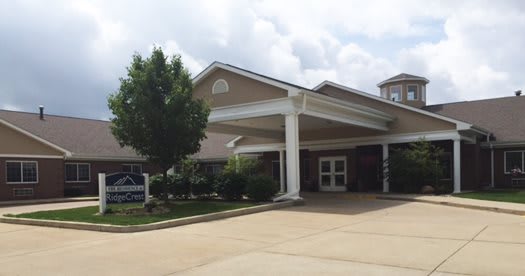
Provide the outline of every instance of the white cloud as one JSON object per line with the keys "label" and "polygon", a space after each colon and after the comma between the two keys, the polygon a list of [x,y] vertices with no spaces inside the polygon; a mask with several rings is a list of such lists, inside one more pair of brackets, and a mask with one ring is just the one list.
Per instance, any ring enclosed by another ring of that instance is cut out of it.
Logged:
{"label": "white cloud", "polygon": [[[44,5],[37,2],[3,2],[0,6],[0,34],[6,43],[0,46],[0,89],[7,92],[0,96],[0,103],[30,110],[42,102],[65,113],[80,112],[76,100],[83,96],[86,110],[81,115],[91,114],[95,117],[104,117],[108,112],[105,102],[106,94],[118,88],[118,77],[122,77],[134,51],[148,56],[152,43],[159,43],[169,54],[180,53],[185,64],[194,75],[215,60],[232,64],[260,73],[311,88],[326,79],[378,94],[377,83],[395,74],[402,72],[422,75],[430,79],[428,98],[430,103],[511,95],[512,91],[525,88],[523,79],[525,58],[522,53],[525,43],[522,31],[525,27],[524,3],[517,1],[418,1],[414,0],[394,1],[281,1],[275,0],[253,1],[157,1],[154,5],[146,1],[96,1],[54,2]],[[49,98],[61,98],[54,102]]]}

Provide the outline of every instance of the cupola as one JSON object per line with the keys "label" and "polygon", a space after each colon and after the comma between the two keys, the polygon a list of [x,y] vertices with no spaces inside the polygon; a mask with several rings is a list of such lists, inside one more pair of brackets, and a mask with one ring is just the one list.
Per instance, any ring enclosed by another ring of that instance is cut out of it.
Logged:
{"label": "cupola", "polygon": [[397,102],[405,104],[413,107],[420,108],[426,105],[426,86],[429,82],[429,80],[423,77],[404,73],[402,73],[377,84],[380,89],[380,93],[381,97]]}

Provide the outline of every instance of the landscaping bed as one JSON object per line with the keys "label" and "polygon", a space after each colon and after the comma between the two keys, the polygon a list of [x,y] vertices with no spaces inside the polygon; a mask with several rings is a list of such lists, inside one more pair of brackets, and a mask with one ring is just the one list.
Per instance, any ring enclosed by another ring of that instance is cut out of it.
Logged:
{"label": "landscaping bed", "polygon": [[471,192],[453,195],[455,196],[465,198],[484,200],[495,201],[505,202],[520,203],[525,203],[525,190],[495,190],[491,191],[481,191]]}
{"label": "landscaping bed", "polygon": [[99,206],[92,206],[61,210],[43,211],[13,215],[11,214],[6,215],[7,217],[62,221],[81,222],[100,224],[119,225],[140,225],[187,217],[213,213],[255,206],[255,202],[245,202],[247,201],[233,202],[205,201],[171,201],[167,204],[162,204],[157,207],[150,213],[145,211],[141,203],[133,204],[120,204],[108,205],[110,212],[104,215],[98,214]]}

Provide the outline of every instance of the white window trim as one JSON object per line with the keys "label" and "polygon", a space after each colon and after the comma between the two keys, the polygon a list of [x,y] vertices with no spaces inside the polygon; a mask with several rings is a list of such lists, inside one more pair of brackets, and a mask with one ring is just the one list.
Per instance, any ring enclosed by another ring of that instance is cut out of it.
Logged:
{"label": "white window trim", "polygon": [[398,87],[400,88],[399,91],[400,96],[398,101],[393,101],[396,102],[402,102],[403,100],[403,92],[402,85],[394,85],[389,87],[389,100],[392,101],[392,90],[394,87]]}
{"label": "white window trim", "polygon": [[[5,174],[6,184],[16,184],[14,185],[21,184],[38,184],[39,182],[39,174],[38,161],[18,160],[6,160],[5,165]],[[26,182],[23,181],[23,165],[21,164],[20,171],[21,169],[21,182],[8,182],[7,179],[8,174],[7,169],[7,163],[36,163],[36,181]]]}
{"label": "white window trim", "polygon": [[212,168],[212,175],[216,175],[220,173],[220,169],[216,169],[219,168],[225,169],[224,168],[221,164],[220,164],[207,164],[205,168],[205,171],[207,175],[208,173],[208,168]]}
{"label": "white window trim", "polygon": [[[229,85],[227,81],[223,79],[219,79],[215,81],[212,87],[212,94],[219,94],[228,93],[229,91]],[[215,87],[219,82],[223,82],[224,83],[226,87],[226,91],[222,92],[217,92],[215,91]]]}
{"label": "white window trim", "polygon": [[131,173],[135,173],[133,171],[133,166],[139,166],[140,168],[140,173],[138,174],[142,174],[143,172],[142,164],[132,164],[128,163],[126,164],[122,164],[122,168],[124,166],[131,166]]}
{"label": "white window trim", "polygon": [[[65,182],[68,183],[87,183],[91,182],[91,168],[90,163],[65,163],[64,167],[64,174]],[[76,165],[77,170],[77,180],[75,181],[71,181],[67,180],[67,174],[66,169],[65,167],[68,165]],[[78,180],[79,178],[79,170],[78,165],[88,165],[88,169],[89,171],[88,176],[89,174],[89,178],[87,181],[85,180],[82,181]]]}
{"label": "white window trim", "polygon": [[525,159],[524,161],[525,150],[517,150],[515,151],[504,151],[504,164],[503,171],[504,169],[504,174],[510,174],[513,172],[507,172],[506,170],[507,166],[506,163],[507,157],[506,159],[507,153],[510,153],[517,152],[521,153],[522,163],[522,167],[520,168],[523,173],[525,170]]}
{"label": "white window trim", "polygon": [[[419,96],[419,85],[414,83],[415,84],[407,84],[406,87],[407,97],[407,101],[414,101],[418,101],[420,97]],[[409,99],[408,96],[409,90],[409,86],[415,86],[416,88],[415,98],[412,100]]]}

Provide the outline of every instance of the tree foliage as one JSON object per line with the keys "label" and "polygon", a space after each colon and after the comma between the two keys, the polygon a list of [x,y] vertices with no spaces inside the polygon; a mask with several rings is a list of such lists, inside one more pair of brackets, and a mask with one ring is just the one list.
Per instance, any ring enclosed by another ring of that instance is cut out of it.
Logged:
{"label": "tree foliage", "polygon": [[140,155],[147,157],[149,161],[159,166],[164,172],[164,188],[167,192],[166,172],[173,164],[200,150],[200,142],[205,136],[205,130],[209,113],[209,108],[203,100],[192,98],[193,84],[189,73],[183,66],[180,56],[166,57],[161,48],[155,47],[150,57],[144,58],[138,54],[133,55],[131,64],[127,69],[127,78],[120,78],[120,88],[108,98],[108,104],[115,117],[112,120],[111,131],[122,146],[130,146]]}
{"label": "tree foliage", "polygon": [[248,176],[256,174],[260,171],[262,164],[260,160],[256,158],[239,155],[240,156],[230,156],[227,163],[224,168],[224,173],[228,174],[229,173],[236,173]]}
{"label": "tree foliage", "polygon": [[385,169],[388,168],[386,175],[393,189],[402,192],[419,192],[422,186],[427,185],[431,185],[435,187],[439,186],[439,181],[443,175],[444,169],[441,163],[441,157],[443,154],[443,149],[433,145],[428,141],[422,138],[417,141],[409,144],[408,148],[394,149],[385,163]]}

